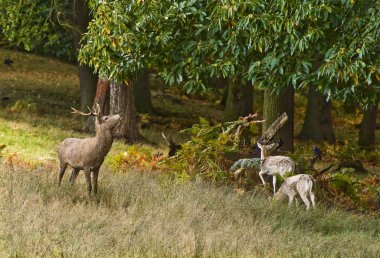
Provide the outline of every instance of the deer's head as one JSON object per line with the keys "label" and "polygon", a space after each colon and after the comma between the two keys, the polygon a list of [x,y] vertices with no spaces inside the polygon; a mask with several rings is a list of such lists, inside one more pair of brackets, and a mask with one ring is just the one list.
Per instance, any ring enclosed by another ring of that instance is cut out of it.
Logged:
{"label": "deer's head", "polygon": [[88,116],[94,116],[95,118],[95,128],[96,132],[105,131],[109,130],[110,131],[119,123],[122,117],[120,114],[111,115],[103,116],[101,112],[100,106],[97,104],[92,110],[88,108],[90,112],[89,113],[85,113],[72,108],[73,112],[72,113]]}
{"label": "deer's head", "polygon": [[261,151],[261,159],[265,159],[265,156],[266,158],[269,154],[269,152],[276,144],[277,143],[273,143],[268,145],[263,144],[259,142],[257,142],[257,145],[258,147]]}

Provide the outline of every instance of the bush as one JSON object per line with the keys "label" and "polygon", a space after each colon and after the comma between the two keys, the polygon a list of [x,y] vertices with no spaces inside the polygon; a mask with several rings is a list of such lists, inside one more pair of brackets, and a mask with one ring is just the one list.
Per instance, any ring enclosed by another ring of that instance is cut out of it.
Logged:
{"label": "bush", "polygon": [[246,139],[251,138],[257,131],[256,121],[252,119],[254,116],[243,118],[236,121],[222,124],[212,125],[204,118],[200,118],[200,123],[195,125],[189,129],[182,131],[188,133],[191,138],[191,140],[183,144],[181,149],[176,157],[165,160],[163,165],[169,169],[172,176],[180,180],[184,180],[200,177],[213,182],[224,182],[229,178],[228,173],[230,163],[226,154],[247,148],[247,146],[242,146]]}
{"label": "bush", "polygon": [[123,172],[129,170],[133,169],[142,170],[150,172],[157,171],[158,169],[158,164],[163,158],[162,154],[153,152],[155,151],[152,148],[144,145],[123,145],[124,151],[118,153],[114,155],[110,155],[106,160],[106,164],[114,170]]}

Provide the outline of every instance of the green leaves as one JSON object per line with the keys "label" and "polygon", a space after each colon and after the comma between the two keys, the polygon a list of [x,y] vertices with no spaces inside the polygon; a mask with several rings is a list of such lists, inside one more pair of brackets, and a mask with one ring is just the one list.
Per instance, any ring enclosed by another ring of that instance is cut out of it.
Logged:
{"label": "green leaves", "polygon": [[[6,45],[15,46],[30,51],[36,52],[47,55],[52,55],[61,58],[65,58],[70,60],[74,60],[74,48],[70,34],[59,24],[57,9],[53,8],[50,0],[28,0],[22,1],[4,0],[0,0],[0,42]],[[66,7],[67,1],[62,1],[57,8]]]}
{"label": "green leaves", "polygon": [[181,84],[187,92],[191,92],[206,89],[205,81],[211,78],[224,77],[230,79],[249,80],[262,87],[270,87],[276,90],[291,84],[298,89],[310,82],[321,81],[324,85],[323,90],[338,98],[342,96],[336,92],[343,90],[347,96],[357,93],[363,83],[371,85],[378,81],[376,75],[378,59],[379,3],[371,0],[367,6],[361,6],[348,0],[336,1],[324,1],[318,0],[304,1],[294,0],[290,1],[278,0],[269,1],[227,0],[218,1],[192,0],[133,1],[129,0],[113,0],[94,3],[95,16],[84,39],[88,44],[81,49],[80,60],[93,66],[104,77],[121,80],[134,74],[137,69],[149,68],[158,71],[168,85]]}

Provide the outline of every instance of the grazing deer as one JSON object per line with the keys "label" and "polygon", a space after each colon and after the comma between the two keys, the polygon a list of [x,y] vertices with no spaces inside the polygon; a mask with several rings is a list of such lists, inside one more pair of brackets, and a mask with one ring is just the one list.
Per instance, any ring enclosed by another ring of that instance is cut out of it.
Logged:
{"label": "grazing deer", "polygon": [[71,182],[73,185],[80,170],[84,170],[87,184],[87,189],[90,195],[92,190],[91,179],[91,171],[93,174],[93,178],[94,192],[97,193],[97,182],[99,170],[103,162],[105,157],[111,148],[113,141],[112,130],[122,118],[121,114],[114,115],[102,116],[100,112],[100,108],[98,104],[97,107],[88,113],[84,113],[73,108],[72,107],[73,113],[88,116],[92,115],[96,117],[95,124],[95,129],[96,133],[95,137],[82,139],[72,138],[65,139],[60,145],[58,149],[58,155],[60,163],[59,181],[57,185],[60,185],[63,176],[68,165],[73,169],[70,179]]}
{"label": "grazing deer", "polygon": [[264,180],[262,175],[264,174],[273,175],[273,191],[275,194],[276,182],[276,174],[283,176],[288,173],[293,174],[295,170],[295,162],[291,158],[284,156],[269,156],[267,152],[269,148],[270,149],[274,147],[275,143],[268,145],[257,143],[257,145],[261,151],[261,162],[259,175],[264,185],[266,184]]}
{"label": "grazing deer", "polygon": [[173,141],[171,137],[169,137],[169,141],[167,138],[164,133],[161,133],[162,136],[169,147],[169,149],[168,156],[170,157],[175,156],[178,151],[182,148],[182,146],[177,144]]}
{"label": "grazing deer", "polygon": [[289,205],[291,205],[294,199],[298,193],[305,204],[308,211],[310,204],[308,197],[309,195],[313,208],[315,208],[315,195],[313,191],[314,186],[315,182],[312,176],[307,174],[300,174],[286,178],[283,184],[275,195],[274,198],[277,200],[281,198],[285,195],[287,195],[289,199]]}

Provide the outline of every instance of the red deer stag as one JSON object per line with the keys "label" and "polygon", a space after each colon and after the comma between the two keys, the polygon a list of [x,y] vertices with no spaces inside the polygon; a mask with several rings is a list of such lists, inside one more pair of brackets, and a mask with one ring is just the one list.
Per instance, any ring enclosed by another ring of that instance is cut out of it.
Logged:
{"label": "red deer stag", "polygon": [[97,107],[88,113],[84,113],[73,108],[72,107],[73,113],[88,116],[92,115],[96,117],[95,126],[96,135],[94,137],[82,139],[72,138],[65,139],[60,145],[58,149],[58,155],[60,163],[59,180],[58,185],[60,185],[63,176],[68,165],[73,169],[70,179],[70,181],[73,185],[80,170],[84,170],[87,186],[88,193],[91,194],[92,189],[91,180],[91,171],[93,174],[94,193],[97,193],[97,182],[99,170],[103,162],[105,157],[111,148],[113,140],[112,130],[122,118],[120,114],[104,116],[101,115],[99,105],[95,106]]}

